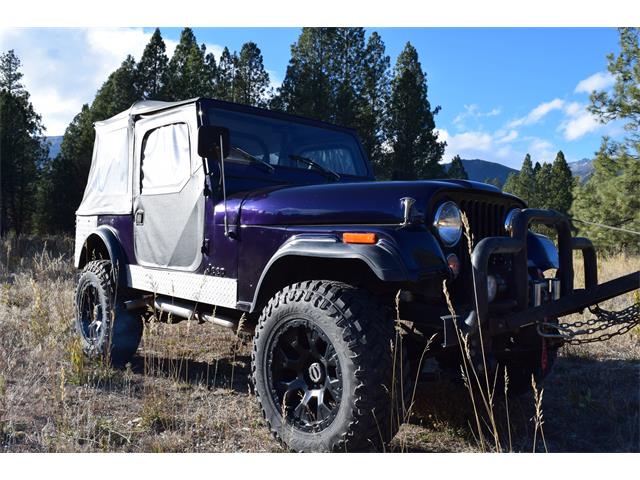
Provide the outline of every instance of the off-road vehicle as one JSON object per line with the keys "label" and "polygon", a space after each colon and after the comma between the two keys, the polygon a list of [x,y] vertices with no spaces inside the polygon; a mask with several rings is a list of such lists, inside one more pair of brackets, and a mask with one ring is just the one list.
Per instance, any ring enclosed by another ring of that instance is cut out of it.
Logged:
{"label": "off-road vehicle", "polygon": [[[394,436],[409,405],[406,393],[426,356],[436,357],[444,367],[460,363],[460,338],[466,338],[472,363],[480,372],[507,366],[513,389],[547,373],[568,332],[556,319],[638,287],[638,272],[598,285],[595,252],[589,240],[571,237],[569,220],[554,211],[528,209],[523,201],[492,186],[472,181],[453,180],[377,182],[354,130],[295,116],[200,97],[175,103],[144,101],[95,126],[96,138],[91,170],[76,220],[75,266],[81,270],[76,292],[77,326],[86,353],[122,365],[134,355],[141,338],[145,313],[150,309],[238,329],[238,322],[254,326],[251,380],[269,429],[290,449],[301,451],[346,451],[380,449]],[[586,289],[574,289],[573,249],[583,251]],[[532,224],[543,224],[557,231],[557,242],[530,230]],[[473,239],[471,253],[462,229],[465,216]],[[546,279],[544,272],[556,270],[556,275]],[[442,281],[453,308],[448,307]]]}

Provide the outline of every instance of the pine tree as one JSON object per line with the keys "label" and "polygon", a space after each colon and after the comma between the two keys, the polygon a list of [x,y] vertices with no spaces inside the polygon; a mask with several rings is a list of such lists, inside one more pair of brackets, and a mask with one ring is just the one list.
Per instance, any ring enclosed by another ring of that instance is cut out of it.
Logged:
{"label": "pine tree", "polygon": [[168,78],[168,58],[166,54],[166,47],[161,35],[160,30],[156,28],[136,68],[137,72],[137,89],[140,96],[146,99],[163,99],[162,92],[166,85]]}
{"label": "pine tree", "polygon": [[242,47],[239,55],[237,59],[237,67],[235,70],[235,96],[234,101],[245,104],[255,106],[265,106],[269,85],[269,76],[264,67],[262,54],[257,45],[253,42],[246,42]]}
{"label": "pine tree", "polygon": [[518,176],[518,185],[519,195],[529,206],[535,206],[535,196],[536,188],[532,162],[529,154],[526,154],[525,158]]}
{"label": "pine tree", "polygon": [[168,77],[166,97],[173,100],[181,100],[201,96],[208,86],[208,73],[205,63],[205,49],[198,46],[195,36],[191,28],[185,28],[181,33],[180,40],[169,63],[168,70],[169,74]]}
{"label": "pine tree", "polygon": [[502,190],[507,193],[510,193],[516,196],[519,196],[519,192],[518,175],[517,173],[512,172],[508,174],[508,175],[503,186],[502,185]]}
{"label": "pine tree", "polygon": [[[537,207],[537,184],[533,166],[530,155],[526,153],[521,169],[518,173],[510,173],[507,178],[503,187],[503,191],[510,193],[524,200],[530,208]],[[540,167],[539,174],[545,168]]]}
{"label": "pine tree", "polygon": [[97,93],[91,108],[95,122],[106,119],[131,107],[133,103],[140,100],[142,96],[140,92],[136,87],[137,72],[135,59],[129,54],[119,68],[112,73]]}
{"label": "pine tree", "polygon": [[44,128],[40,116],[35,112],[28,93],[20,82],[22,75],[20,71],[21,62],[12,49],[11,50],[0,56],[0,235],[4,235],[7,231],[12,230],[18,235],[30,231],[35,210],[36,187],[39,179],[39,168],[44,162],[49,151],[43,140]]}
{"label": "pine tree", "polygon": [[235,97],[234,91],[235,83],[234,79],[236,75],[237,56],[234,52],[233,56],[227,47],[225,47],[222,53],[218,67],[218,75],[215,98],[228,101],[234,101]]}
{"label": "pine tree", "polygon": [[11,94],[23,92],[23,86],[20,82],[23,75],[20,71],[21,63],[14,50],[10,50],[0,56],[0,90],[5,90]]}
{"label": "pine tree", "polygon": [[614,87],[611,93],[605,91],[593,92],[591,96],[591,105],[588,110],[595,115],[604,123],[618,119],[626,121],[625,128],[630,134],[631,138],[634,142],[640,142],[640,28],[619,28],[621,50],[617,57],[613,54],[608,54],[608,69],[615,79]]}
{"label": "pine tree", "polygon": [[[630,153],[626,145],[611,142],[605,137],[593,163],[595,171],[584,185],[577,184],[575,188],[575,198],[570,212],[576,219],[640,232],[640,161]],[[640,253],[640,244],[637,235],[608,229],[588,224],[577,222],[580,234],[591,239],[599,249],[611,251],[626,251],[630,253]]]}
{"label": "pine tree", "polygon": [[483,183],[489,184],[494,186],[500,189],[502,189],[502,183],[499,177],[494,177],[492,178],[486,178]]}
{"label": "pine tree", "polygon": [[359,107],[363,100],[362,95],[364,79],[364,61],[366,56],[365,43],[365,30],[361,28],[336,28],[334,42],[332,47],[333,55],[331,56],[332,62],[330,69],[330,80],[335,97],[335,110],[333,114],[333,120],[336,124],[358,128],[360,112]]}
{"label": "pine tree", "polygon": [[461,159],[459,155],[456,155],[452,160],[451,164],[446,175],[450,178],[455,179],[459,179],[468,180],[468,175],[465,169]]}
{"label": "pine tree", "polygon": [[310,28],[304,27],[297,41],[291,48],[291,56],[283,83],[279,90],[278,94],[272,103],[273,107],[287,112],[327,121],[335,121],[335,99],[332,75],[333,71],[336,34],[336,28]]}
{"label": "pine tree", "polygon": [[444,170],[440,163],[446,144],[438,141],[438,134],[435,130],[434,116],[439,112],[439,106],[432,110],[427,97],[427,87],[426,78],[419,61],[417,52],[411,44],[407,43],[397,60],[391,85],[391,95],[389,109],[388,133],[393,151],[391,161],[392,177],[397,178],[439,178],[444,176]]}
{"label": "pine tree", "polygon": [[528,205],[531,207],[547,209],[552,208],[552,200],[551,200],[553,192],[552,181],[553,172],[552,171],[552,165],[548,163],[544,163],[535,175],[535,192],[536,190],[535,198],[536,200],[534,204]]}
{"label": "pine tree", "polygon": [[[640,79],[640,28],[620,28],[620,52],[617,56],[613,54],[608,55],[608,69],[615,79],[615,84],[611,92],[592,92],[590,110],[601,122],[606,123],[615,120],[625,123],[625,128],[630,134],[621,142],[614,142],[605,136],[594,161],[594,173],[583,186],[577,184],[574,190],[574,200],[571,212],[575,219],[623,228],[633,231],[640,231],[640,147]],[[577,222],[579,234],[590,237],[599,248],[614,251],[624,250],[634,253],[640,252],[640,242],[636,235]]]}
{"label": "pine tree", "polygon": [[206,78],[206,84],[201,96],[211,97],[215,97],[217,92],[217,85],[219,73],[215,55],[213,52],[210,52],[205,55],[204,63]]}
{"label": "pine tree", "polygon": [[385,54],[385,45],[377,32],[373,32],[367,40],[363,70],[363,78],[359,117],[359,135],[366,153],[372,163],[377,174],[384,174],[384,152],[383,147],[385,140],[386,106],[390,96],[390,57]]}
{"label": "pine tree", "polygon": [[58,156],[49,163],[45,175],[47,181],[42,184],[39,193],[39,224],[51,231],[73,231],[75,223],[75,212],[79,205],[83,195],[91,163],[95,135],[94,122],[104,120],[125,110],[141,98],[135,84],[137,76],[136,63],[132,56],[128,56],[118,69],[112,73],[98,91],[91,106],[83,105],[81,112],[77,115],[66,129]]}
{"label": "pine tree", "polygon": [[572,173],[567,163],[563,152],[559,150],[551,168],[551,172],[549,184],[548,201],[546,207],[565,214],[569,212],[573,199],[573,192],[574,182]]}
{"label": "pine tree", "polygon": [[[86,184],[91,163],[95,133],[93,125],[95,120],[95,116],[90,107],[84,104],[80,113],[76,115],[65,131],[60,152],[48,165],[44,176],[48,181],[41,185],[38,207],[41,229],[51,232],[72,232],[75,225],[75,214],[83,195]],[[98,91],[104,93],[106,89]]]}

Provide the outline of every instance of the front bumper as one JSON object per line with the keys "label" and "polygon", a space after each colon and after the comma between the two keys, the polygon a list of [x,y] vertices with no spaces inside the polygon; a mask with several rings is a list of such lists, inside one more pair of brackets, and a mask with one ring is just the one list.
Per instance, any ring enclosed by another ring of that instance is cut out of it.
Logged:
{"label": "front bumper", "polygon": [[[514,216],[510,237],[488,237],[481,240],[475,247],[472,254],[473,296],[472,309],[464,319],[456,319],[458,328],[464,333],[471,335],[481,334],[486,348],[490,345],[491,337],[504,334],[516,333],[522,328],[544,322],[547,319],[560,317],[581,311],[588,307],[609,299],[640,288],[640,272],[635,272],[598,285],[596,252],[592,244],[587,238],[572,237],[568,218],[556,211],[535,209],[524,209]],[[560,295],[558,299],[536,306],[531,306],[527,257],[527,231],[532,224],[541,224],[556,229],[558,236],[558,247],[559,267],[557,273],[560,285]],[[513,259],[514,307],[510,312],[498,315],[490,313],[487,289],[487,281],[489,258],[494,254],[511,255]],[[573,250],[581,251],[584,264],[584,289],[574,289]],[[451,334],[444,337],[453,338]]]}

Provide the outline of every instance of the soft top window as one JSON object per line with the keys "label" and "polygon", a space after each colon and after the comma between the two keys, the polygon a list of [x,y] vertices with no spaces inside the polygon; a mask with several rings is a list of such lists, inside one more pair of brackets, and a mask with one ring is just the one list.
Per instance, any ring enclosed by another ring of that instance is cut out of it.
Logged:
{"label": "soft top window", "polygon": [[190,177],[190,152],[189,131],[186,123],[175,123],[150,130],[145,136],[142,147],[141,170],[141,194],[169,193],[179,191]]}
{"label": "soft top window", "polygon": [[132,171],[129,162],[128,130],[126,126],[118,128],[97,128],[93,159],[82,202],[78,210],[78,215],[92,215],[106,213],[118,214],[129,213],[131,209],[131,175]]}

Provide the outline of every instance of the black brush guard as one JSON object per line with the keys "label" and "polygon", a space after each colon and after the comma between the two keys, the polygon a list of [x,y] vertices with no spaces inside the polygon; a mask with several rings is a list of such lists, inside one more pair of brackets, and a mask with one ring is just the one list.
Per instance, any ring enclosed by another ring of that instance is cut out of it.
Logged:
{"label": "black brush guard", "polygon": [[[556,211],[536,209],[525,209],[515,214],[512,223],[510,237],[488,237],[481,240],[474,249],[471,257],[474,285],[474,308],[459,326],[461,332],[474,336],[481,330],[485,349],[490,348],[490,337],[515,332],[524,327],[535,325],[547,325],[546,319],[561,317],[578,312],[604,301],[640,288],[640,272],[634,272],[598,285],[597,272],[597,260],[595,250],[591,242],[587,238],[572,237],[568,218]],[[527,237],[528,227],[533,224],[542,224],[556,229],[558,236],[558,247],[559,265],[557,277],[560,283],[560,297],[556,300],[533,307],[529,307],[529,277],[527,259]],[[488,265],[490,256],[496,254],[511,254],[513,258],[513,270],[515,281],[515,299],[516,305],[513,313],[499,316],[490,316],[487,286]],[[585,289],[574,289],[573,250],[580,250],[583,256],[585,281]]]}

